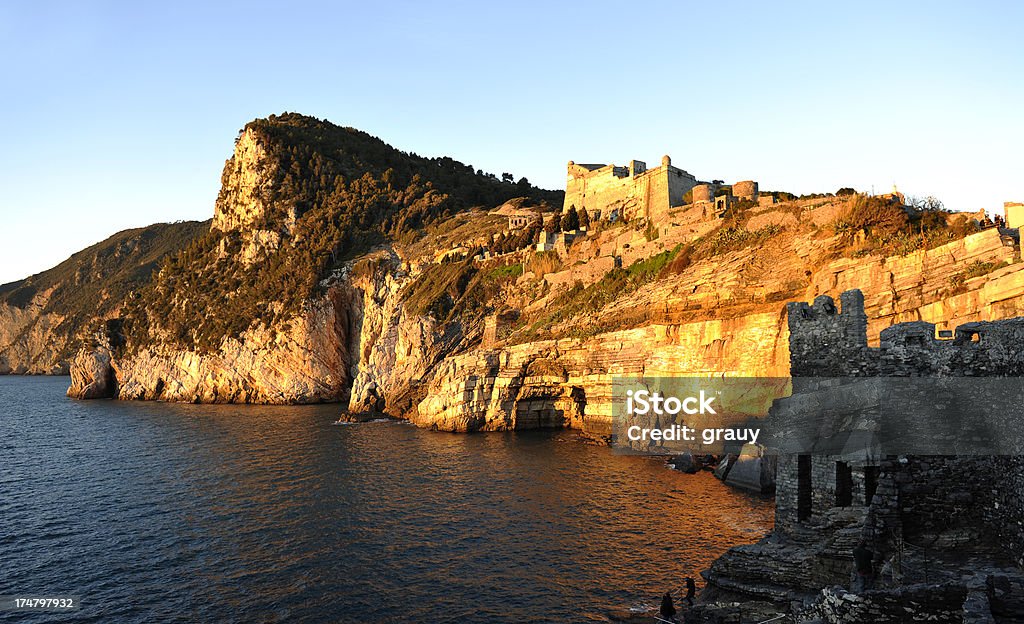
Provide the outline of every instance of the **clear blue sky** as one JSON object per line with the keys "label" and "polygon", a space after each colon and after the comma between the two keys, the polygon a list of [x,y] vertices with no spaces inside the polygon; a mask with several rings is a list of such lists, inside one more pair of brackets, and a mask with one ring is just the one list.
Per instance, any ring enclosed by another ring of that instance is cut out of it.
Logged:
{"label": "clear blue sky", "polygon": [[394,1],[383,3],[216,3],[4,3],[0,8],[0,203],[4,244],[0,246],[0,284],[38,272],[119,230],[160,221],[209,218],[236,131],[250,119],[292,110],[367,130],[399,148],[427,155],[448,155],[497,174],[508,171],[550,188],[562,188],[566,161],[623,163],[633,157],[654,164],[667,152],[675,164],[703,179],[757,179],[762,188],[800,193],[836,190],[842,186],[888,191],[894,181],[907,195],[936,195],[951,209],[1000,211],[1004,200],[1024,201],[1024,46],[1021,41],[1024,4],[1013,2],[828,3],[648,2],[435,3]]}

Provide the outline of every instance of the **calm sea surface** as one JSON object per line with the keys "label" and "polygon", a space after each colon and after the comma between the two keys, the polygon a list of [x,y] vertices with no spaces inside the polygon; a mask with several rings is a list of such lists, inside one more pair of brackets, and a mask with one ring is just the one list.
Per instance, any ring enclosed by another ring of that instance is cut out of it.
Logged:
{"label": "calm sea surface", "polygon": [[0,377],[0,595],[78,595],[84,606],[73,614],[47,615],[0,612],[0,621],[209,622],[528,622],[605,620],[609,612],[656,601],[661,593],[701,570],[730,545],[755,541],[770,527],[772,502],[727,489],[707,473],[691,476],[668,470],[660,460],[613,455],[608,449],[577,443],[569,432],[465,435],[430,433],[399,422],[333,426],[339,406],[280,407],[188,405],[106,401],[76,402],[63,397],[69,379]]}

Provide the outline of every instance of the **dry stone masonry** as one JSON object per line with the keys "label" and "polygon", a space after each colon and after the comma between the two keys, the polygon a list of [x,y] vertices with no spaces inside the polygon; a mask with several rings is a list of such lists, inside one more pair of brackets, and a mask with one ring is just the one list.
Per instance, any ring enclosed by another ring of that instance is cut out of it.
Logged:
{"label": "dry stone masonry", "polygon": [[[776,482],[776,519],[774,533],[757,545],[737,547],[715,562],[708,574],[708,600],[736,596],[788,606],[799,621],[839,623],[925,621],[950,622],[1009,622],[1024,619],[1024,592],[1013,594],[1024,582],[1020,569],[1024,564],[1024,456],[872,456],[863,453],[829,454],[780,454]],[[819,296],[812,305],[794,302],[786,306],[795,401],[802,384],[815,378],[855,379],[862,378],[1020,377],[1024,363],[1024,318],[962,324],[948,337],[938,338],[934,324],[921,322],[898,324],[880,332],[880,347],[868,347],[864,298],[860,290],[842,292],[838,308],[831,297]],[[863,539],[876,556],[877,588],[851,593],[852,548]]]}

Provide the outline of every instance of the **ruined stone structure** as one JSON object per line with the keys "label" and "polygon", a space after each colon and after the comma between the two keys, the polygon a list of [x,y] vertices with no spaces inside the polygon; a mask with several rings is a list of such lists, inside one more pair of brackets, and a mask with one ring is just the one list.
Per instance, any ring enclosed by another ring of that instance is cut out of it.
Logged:
{"label": "ruined stone structure", "polygon": [[[757,545],[735,548],[718,561],[707,574],[712,595],[739,596],[789,605],[800,620],[836,623],[921,621],[958,622],[1002,622],[1024,617],[1024,525],[1024,455],[873,455],[860,449],[851,452],[779,454],[776,479],[776,517],[774,533]],[[830,414],[836,393],[858,385],[857,379],[904,378],[1003,377],[1024,375],[1024,318],[962,324],[947,338],[937,338],[934,324],[922,322],[902,323],[882,330],[879,347],[868,347],[864,299],[859,289],[841,293],[839,309],[830,297],[820,296],[812,304],[787,304],[793,396],[776,402],[773,413],[788,402],[802,401],[816,408],[828,430],[837,431],[848,425],[840,414]],[[877,588],[854,595],[835,586],[850,587],[853,546],[866,539],[880,571]],[[816,382],[828,378],[833,387],[816,399],[812,394]],[[772,427],[786,428],[770,416]]]}
{"label": "ruined stone structure", "polygon": [[[694,176],[672,165],[668,155],[662,157],[661,167],[648,169],[643,161],[631,160],[628,166],[568,163],[564,211],[574,206],[578,210],[587,210],[591,221],[603,219],[614,221],[620,217],[630,221],[641,219],[656,226],[669,222],[669,209],[689,205],[702,207],[704,212],[720,216],[738,200],[759,201],[758,183],[750,180],[735,182],[728,193],[719,194],[722,185],[717,182],[698,182]],[[685,198],[689,192],[692,197],[687,204]]]}
{"label": "ruined stone structure", "polygon": [[732,185],[732,191],[734,196],[738,199],[757,201],[759,196],[758,183],[750,180],[737,182]]}
{"label": "ruined stone structure", "polygon": [[628,220],[643,218],[651,222],[657,222],[663,219],[670,207],[682,205],[684,195],[697,184],[696,178],[687,172],[672,165],[670,157],[665,155],[660,166],[649,170],[643,161],[631,160],[628,166],[617,166],[613,164],[577,164],[572,161],[568,163],[566,192],[564,204],[565,211],[574,205],[577,210],[587,210],[592,220],[611,217],[613,212],[623,216]]}
{"label": "ruined stone structure", "polygon": [[540,233],[536,249],[537,252],[555,251],[561,256],[565,255],[568,248],[576,238],[585,235],[586,231],[577,230],[567,231],[562,231],[553,233],[544,231]]}
{"label": "ruined stone structure", "polygon": [[516,230],[521,229],[541,220],[539,212],[531,210],[519,210],[508,215],[508,224],[509,230]]}
{"label": "ruined stone structure", "polygon": [[508,310],[490,315],[485,320],[482,344],[484,348],[493,348],[497,342],[505,336],[508,329],[515,324],[519,317],[519,312],[516,310]]}
{"label": "ruined stone structure", "polygon": [[[709,209],[714,215],[721,216],[739,200],[758,202],[761,206],[759,191],[757,182],[748,180],[734,183],[731,187],[727,187],[725,193],[718,193],[722,187],[719,183],[701,183],[694,187],[692,193],[692,204],[696,206],[703,206],[705,210]],[[762,205],[771,205],[774,201],[774,196],[768,195],[771,200]]]}
{"label": "ruined stone structure", "polygon": [[1004,202],[1004,214],[1006,227],[1011,228],[1019,228],[1024,226],[1024,203],[1018,202]]}

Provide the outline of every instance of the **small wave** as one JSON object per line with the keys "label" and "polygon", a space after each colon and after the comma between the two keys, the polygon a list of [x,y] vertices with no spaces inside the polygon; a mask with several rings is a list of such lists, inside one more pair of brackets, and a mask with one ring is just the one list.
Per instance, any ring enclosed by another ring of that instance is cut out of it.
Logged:
{"label": "small wave", "polygon": [[408,422],[406,421],[398,421],[394,419],[385,417],[377,418],[366,420],[346,420],[345,417],[333,422],[332,425],[339,426],[380,423],[401,422]]}

